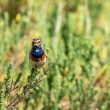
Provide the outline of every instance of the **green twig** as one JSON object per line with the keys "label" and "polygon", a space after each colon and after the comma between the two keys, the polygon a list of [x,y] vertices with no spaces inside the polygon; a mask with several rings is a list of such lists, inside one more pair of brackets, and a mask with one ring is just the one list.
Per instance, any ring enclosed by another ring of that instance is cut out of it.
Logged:
{"label": "green twig", "polygon": [[24,87],[24,88],[20,95],[19,96],[15,96],[17,97],[6,107],[6,110],[10,110],[15,107],[16,107],[17,104],[23,101],[29,90],[35,88],[37,84],[41,82],[45,77],[43,76],[45,76],[43,73],[43,75],[38,78],[40,79],[36,79],[29,83],[25,86]]}

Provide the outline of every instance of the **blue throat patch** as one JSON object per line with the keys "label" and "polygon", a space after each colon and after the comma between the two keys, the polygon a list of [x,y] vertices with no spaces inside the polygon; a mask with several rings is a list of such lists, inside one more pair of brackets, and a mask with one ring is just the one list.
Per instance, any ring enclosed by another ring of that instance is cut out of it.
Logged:
{"label": "blue throat patch", "polygon": [[42,47],[37,48],[39,47],[35,48],[37,47],[33,47],[31,53],[31,55],[35,58],[41,58],[43,56],[44,52],[42,48]]}

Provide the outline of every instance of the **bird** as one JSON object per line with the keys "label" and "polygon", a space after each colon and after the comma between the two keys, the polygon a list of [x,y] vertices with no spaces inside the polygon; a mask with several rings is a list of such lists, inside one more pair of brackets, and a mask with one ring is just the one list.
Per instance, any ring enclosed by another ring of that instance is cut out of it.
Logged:
{"label": "bird", "polygon": [[38,38],[34,38],[32,41],[32,46],[31,50],[29,54],[29,60],[31,61],[32,67],[36,69],[43,68],[44,64],[45,64],[47,59],[47,55],[46,51],[42,48],[41,40]]}

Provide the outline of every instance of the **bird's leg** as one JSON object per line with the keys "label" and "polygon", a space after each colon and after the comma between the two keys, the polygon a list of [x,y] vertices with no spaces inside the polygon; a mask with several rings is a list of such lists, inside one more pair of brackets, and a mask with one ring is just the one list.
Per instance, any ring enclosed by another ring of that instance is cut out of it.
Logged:
{"label": "bird's leg", "polygon": [[42,67],[44,74],[47,75],[47,71],[49,71],[43,67]]}

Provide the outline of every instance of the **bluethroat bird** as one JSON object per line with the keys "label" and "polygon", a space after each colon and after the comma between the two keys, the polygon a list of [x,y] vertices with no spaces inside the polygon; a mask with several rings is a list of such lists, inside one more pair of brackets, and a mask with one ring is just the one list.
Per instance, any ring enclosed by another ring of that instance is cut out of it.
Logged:
{"label": "bluethroat bird", "polygon": [[41,41],[39,38],[34,38],[36,39],[33,39],[32,43],[32,47],[30,53],[29,54],[29,58],[32,64],[32,67],[37,69],[42,68],[43,68],[43,67],[46,62],[47,56],[46,51],[42,48]]}

